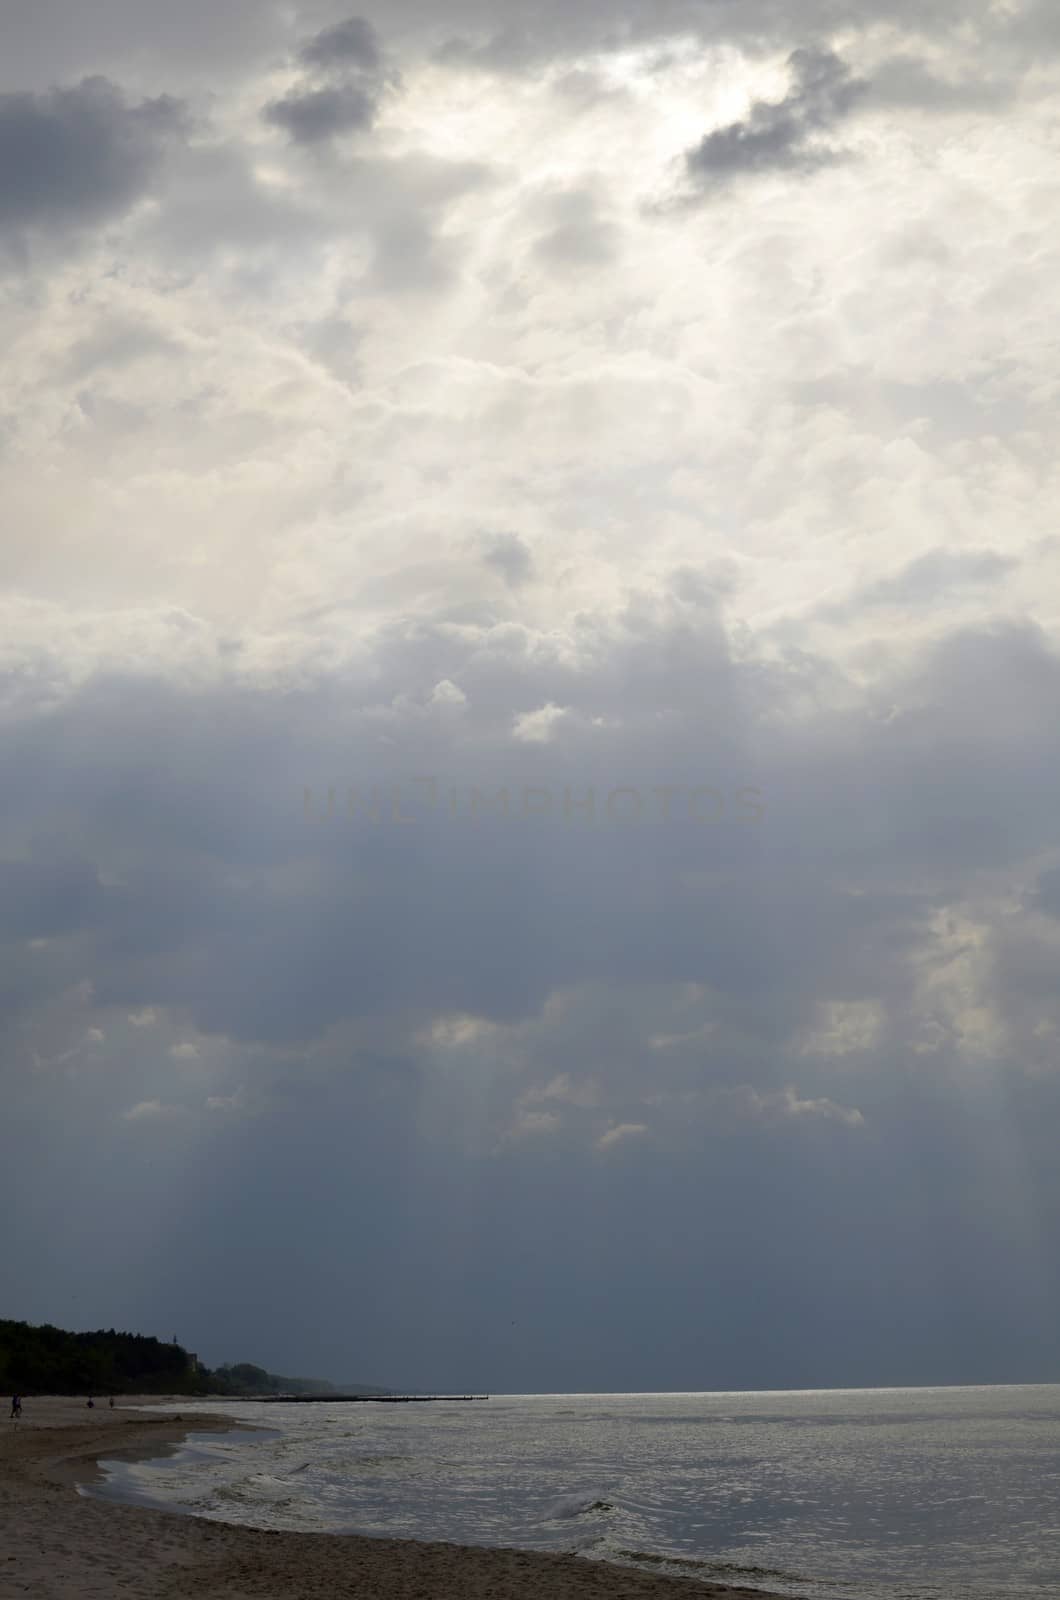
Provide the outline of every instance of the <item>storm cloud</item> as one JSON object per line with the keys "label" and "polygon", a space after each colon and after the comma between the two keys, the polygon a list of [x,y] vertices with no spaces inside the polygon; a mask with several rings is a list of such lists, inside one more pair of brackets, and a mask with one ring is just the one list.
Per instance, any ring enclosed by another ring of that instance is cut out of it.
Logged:
{"label": "storm cloud", "polygon": [[167,141],[183,124],[180,102],[166,95],[132,104],[114,83],[96,76],[71,87],[54,89],[45,94],[11,93],[0,95],[0,230],[30,226],[45,228],[83,227],[126,209],[145,191]]}
{"label": "storm cloud", "polygon": [[383,55],[375,28],[363,18],[352,18],[323,30],[305,43],[299,51],[299,60],[314,76],[263,109],[264,120],[285,130],[296,144],[318,144],[340,135],[372,127],[382,93],[395,79],[384,70]]}
{"label": "storm cloud", "polygon": [[374,119],[376,108],[376,96],[355,84],[296,92],[268,105],[263,114],[267,121],[285,130],[297,144],[314,144],[340,134],[370,127]]}
{"label": "storm cloud", "polygon": [[793,85],[781,101],[756,101],[743,119],[708,133],[686,156],[688,172],[700,182],[709,183],[774,171],[811,171],[836,159],[837,150],[821,140],[849,116],[866,92],[866,84],[854,76],[848,64],[833,51],[803,48],[793,52],[788,61]]}
{"label": "storm cloud", "polygon": [[382,59],[378,35],[373,25],[363,17],[353,17],[322,30],[301,47],[299,54],[303,63],[309,67],[326,69],[354,67],[373,72],[380,67]]}
{"label": "storm cloud", "polygon": [[[185,1151],[264,1149],[294,1115],[318,1142],[367,1119],[396,1161],[408,1118],[428,1117],[427,1169],[454,1160],[507,1214],[542,1159],[572,1206],[587,1163],[633,1161],[638,1183],[659,1158],[688,1203],[709,1206],[722,1175],[767,1164],[772,1176],[744,1225],[755,1261],[791,1224],[840,1194],[856,1214],[886,1208],[894,1160],[909,1161],[908,1118],[936,1171],[937,1200],[922,1196],[923,1252],[959,1247],[944,1197],[976,1181],[988,1228],[1007,1214],[1013,1169],[982,1166],[988,1114],[956,1090],[962,1062],[992,1063],[1031,1161],[1037,1215],[1053,1217],[1060,1198],[1032,1121],[1054,1103],[1047,1032],[1060,1021],[1052,989],[1006,1001],[993,976],[1007,956],[1010,887],[1060,844],[1051,795],[1060,776],[1060,745],[1045,731],[1060,681],[1060,658],[1032,633],[971,634],[929,654],[885,690],[903,710],[881,724],[869,702],[800,717],[798,671],[764,680],[761,661],[733,662],[710,615],[679,601],[646,626],[635,610],[582,643],[580,665],[545,647],[535,662],[509,663],[509,705],[563,704],[564,718],[544,745],[512,745],[484,690],[506,664],[481,639],[436,637],[430,667],[413,633],[394,643],[383,684],[315,683],[282,704],[259,690],[181,691],[127,678],[77,694],[59,714],[8,731],[24,799],[8,795],[3,828],[9,842],[31,825],[41,863],[7,902],[6,948],[37,939],[33,985],[11,1011],[6,1058],[33,1050],[35,1103],[94,1083],[93,1138],[146,1138]],[[70,814],[78,816],[77,868],[50,859],[66,842]],[[687,1258],[727,1272],[711,1244],[688,1237]],[[1054,933],[1026,930],[1039,959],[1051,964]],[[796,1340],[786,1374],[817,1370]],[[568,1270],[554,1259],[527,1267],[544,1282]],[[385,1238],[424,1248],[377,1215]],[[405,1170],[409,1194],[422,1194],[427,1174]],[[436,671],[460,694],[427,692]],[[895,1361],[869,1340],[861,1359]],[[624,1196],[607,1207],[635,1227]],[[615,729],[600,745],[593,731],[602,716]],[[644,668],[669,660],[644,693]],[[707,711],[701,687],[724,684]],[[908,1273],[906,1256],[880,1270]]]}

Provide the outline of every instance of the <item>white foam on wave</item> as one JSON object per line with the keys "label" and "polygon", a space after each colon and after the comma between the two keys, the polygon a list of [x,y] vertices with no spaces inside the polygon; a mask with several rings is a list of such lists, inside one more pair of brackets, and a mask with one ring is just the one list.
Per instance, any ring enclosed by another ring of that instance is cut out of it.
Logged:
{"label": "white foam on wave", "polygon": [[548,1522],[567,1520],[590,1514],[607,1514],[614,1510],[614,1503],[609,1499],[604,1491],[587,1492],[576,1494],[566,1495],[555,1501],[548,1507],[543,1516],[543,1520]]}

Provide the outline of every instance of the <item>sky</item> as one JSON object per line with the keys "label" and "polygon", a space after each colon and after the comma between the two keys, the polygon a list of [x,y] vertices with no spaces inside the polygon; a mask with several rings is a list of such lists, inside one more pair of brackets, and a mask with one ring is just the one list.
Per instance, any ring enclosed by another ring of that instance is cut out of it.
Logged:
{"label": "sky", "polygon": [[1049,0],[464,0],[270,4],[257,0],[4,0],[0,100],[0,504],[4,505],[0,649],[0,1187],[4,1316],[176,1336],[203,1359],[403,1388],[503,1391],[714,1389],[1060,1379],[1060,546],[1056,532],[1060,24]]}

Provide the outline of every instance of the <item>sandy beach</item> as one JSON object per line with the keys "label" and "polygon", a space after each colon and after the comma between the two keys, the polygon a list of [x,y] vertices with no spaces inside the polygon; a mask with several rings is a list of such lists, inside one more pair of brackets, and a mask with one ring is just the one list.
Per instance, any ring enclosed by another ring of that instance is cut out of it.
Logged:
{"label": "sandy beach", "polygon": [[161,1455],[190,1431],[232,1428],[229,1417],[197,1414],[181,1421],[179,1397],[165,1402],[153,1396],[142,1403],[174,1407],[171,1416],[138,1414],[127,1400],[110,1412],[105,1403],[90,1414],[81,1400],[27,1399],[21,1423],[0,1419],[0,1514],[5,1535],[0,1555],[0,1597],[31,1596],[55,1600],[154,1600],[158,1597],[205,1600],[317,1600],[349,1596],[389,1600],[617,1600],[689,1600],[690,1594],[720,1600],[763,1595],[763,1591],[659,1577],[566,1556],[341,1536],[254,1530],[91,1499],[76,1490],[100,1475],[96,1458],[132,1451]]}

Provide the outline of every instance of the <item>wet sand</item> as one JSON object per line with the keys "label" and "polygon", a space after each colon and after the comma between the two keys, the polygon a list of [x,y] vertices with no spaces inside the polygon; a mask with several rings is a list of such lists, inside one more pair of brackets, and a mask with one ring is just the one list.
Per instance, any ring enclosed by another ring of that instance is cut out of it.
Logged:
{"label": "wet sand", "polygon": [[101,1480],[97,1459],[131,1451],[159,1457],[189,1433],[238,1427],[228,1416],[195,1413],[180,1421],[180,1398],[148,1397],[141,1404],[172,1406],[165,1416],[137,1413],[126,1398],[111,1412],[105,1402],[90,1413],[82,1400],[28,1399],[19,1424],[0,1416],[0,1597],[40,1597],[44,1600],[277,1600],[559,1600],[763,1600],[764,1591],[658,1576],[568,1556],[359,1537],[257,1530],[89,1498],[77,1492],[77,1485]]}

